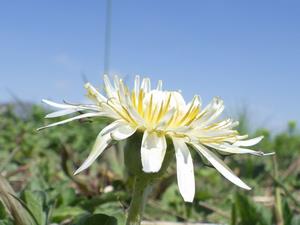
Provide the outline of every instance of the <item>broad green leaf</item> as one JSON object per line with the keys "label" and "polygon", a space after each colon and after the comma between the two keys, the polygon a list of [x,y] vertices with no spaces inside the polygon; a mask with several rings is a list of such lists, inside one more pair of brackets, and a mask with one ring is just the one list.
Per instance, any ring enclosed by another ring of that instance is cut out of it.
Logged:
{"label": "broad green leaf", "polygon": [[76,194],[74,189],[72,188],[67,188],[69,189],[62,190],[60,195],[61,205],[66,206],[71,205],[76,199]]}
{"label": "broad green leaf", "polygon": [[21,198],[24,202],[33,215],[39,225],[45,225],[46,223],[46,210],[45,206],[46,202],[46,198],[45,193],[41,192],[33,192],[26,190],[22,193],[22,194]]}

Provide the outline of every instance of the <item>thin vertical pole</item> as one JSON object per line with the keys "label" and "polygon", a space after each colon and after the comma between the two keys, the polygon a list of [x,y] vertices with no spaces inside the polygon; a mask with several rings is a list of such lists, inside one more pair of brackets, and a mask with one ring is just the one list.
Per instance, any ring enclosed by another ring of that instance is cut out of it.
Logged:
{"label": "thin vertical pole", "polygon": [[106,15],[105,28],[105,32],[104,49],[104,74],[105,74],[109,75],[110,65],[110,56],[111,38],[111,4],[112,0],[107,0],[106,3]]}

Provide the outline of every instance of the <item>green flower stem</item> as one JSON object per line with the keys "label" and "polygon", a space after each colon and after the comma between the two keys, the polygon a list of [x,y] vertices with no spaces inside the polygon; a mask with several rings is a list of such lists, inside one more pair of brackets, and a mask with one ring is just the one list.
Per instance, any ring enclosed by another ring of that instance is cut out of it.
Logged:
{"label": "green flower stem", "polygon": [[[169,165],[172,160],[174,155],[173,146],[172,144],[168,144],[168,148],[165,155],[161,168],[158,172],[154,173],[145,173],[142,168],[141,155],[141,144],[143,136],[143,132],[137,132],[126,140],[126,144],[124,148],[124,162],[129,175],[134,177],[134,186],[131,203],[129,208],[127,220],[126,225],[140,225],[144,208],[146,203],[147,197],[150,191],[151,185],[154,181],[160,178],[166,171]],[[168,138],[167,140],[169,143],[170,141]]]}
{"label": "green flower stem", "polygon": [[[281,190],[278,184],[277,185],[275,181],[275,212],[276,220],[278,225],[282,225],[284,224],[283,213],[282,208],[283,210],[282,203],[281,194]],[[278,168],[276,155],[274,155],[272,159],[273,159],[273,171],[275,180],[278,180]]]}
{"label": "green flower stem", "polygon": [[132,198],[129,209],[127,218],[126,225],[140,225],[143,213],[147,198],[148,195],[150,190],[150,179],[144,176],[135,176],[134,185],[134,189],[132,194]]}

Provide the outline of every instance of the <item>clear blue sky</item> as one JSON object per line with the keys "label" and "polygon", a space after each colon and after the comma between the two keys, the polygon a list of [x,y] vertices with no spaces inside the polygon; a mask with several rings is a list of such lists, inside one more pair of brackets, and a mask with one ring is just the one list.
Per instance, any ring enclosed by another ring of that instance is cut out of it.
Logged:
{"label": "clear blue sky", "polygon": [[[249,1],[197,0],[192,1],[156,0],[129,0],[123,1],[112,0],[111,72],[124,75],[130,81],[136,73],[147,75],[156,82],[159,78],[164,80],[166,89],[181,89],[187,98],[191,98],[193,94],[199,94],[206,103],[214,96],[221,96],[225,101],[229,113],[245,106],[249,109],[254,124],[258,126],[267,126],[272,129],[282,129],[288,120],[300,120],[299,92],[300,74],[300,1],[253,0]],[[0,103],[11,99],[8,89],[23,100],[37,102],[44,98],[59,100],[82,101],[84,93],[82,73],[94,84],[101,85],[103,69],[105,9],[105,0],[47,0],[27,0],[23,1],[0,1]]]}

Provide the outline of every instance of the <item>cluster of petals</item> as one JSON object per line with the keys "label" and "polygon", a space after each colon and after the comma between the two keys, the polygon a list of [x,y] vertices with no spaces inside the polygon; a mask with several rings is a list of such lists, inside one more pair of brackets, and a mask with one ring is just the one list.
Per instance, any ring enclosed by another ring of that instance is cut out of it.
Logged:
{"label": "cluster of petals", "polygon": [[180,192],[185,201],[189,202],[193,201],[195,190],[194,168],[190,151],[192,149],[208,160],[224,177],[239,187],[250,190],[250,187],[234,174],[213,151],[218,151],[222,153],[239,154],[250,154],[259,156],[267,155],[259,151],[255,151],[248,148],[260,142],[263,137],[248,139],[248,135],[241,135],[234,129],[239,123],[231,119],[219,119],[224,109],[223,101],[216,96],[207,106],[202,107],[201,100],[197,95],[187,104],[179,91],[165,91],[162,87],[162,81],[159,81],[156,87],[152,89],[149,77],[141,80],[139,76],[135,77],[134,86],[131,91],[119,77],[115,76],[112,83],[107,75],[104,75],[104,87],[106,95],[101,94],[98,90],[89,83],[85,84],[87,95],[93,104],[80,104],[56,103],[45,99],[43,102],[60,110],[47,114],[46,118],[52,118],[75,114],[73,117],[39,128],[42,129],[64,124],[78,119],[97,117],[106,117],[112,119],[111,123],[101,130],[89,155],[80,167],[76,170],[75,175],[88,168],[108,146],[112,140],[125,140],[136,132],[143,132],[143,137],[141,143],[141,159],[143,172],[154,173],[160,170],[167,148],[166,138],[171,138],[175,150],[177,174],[177,180]]}

